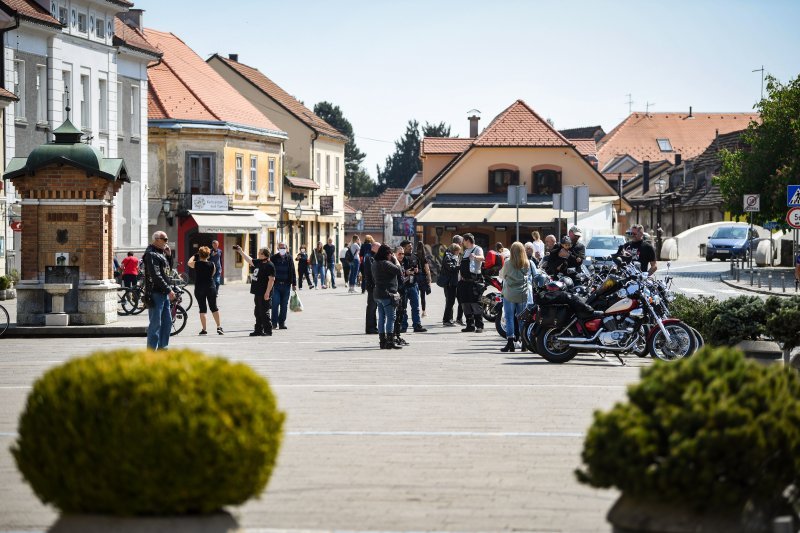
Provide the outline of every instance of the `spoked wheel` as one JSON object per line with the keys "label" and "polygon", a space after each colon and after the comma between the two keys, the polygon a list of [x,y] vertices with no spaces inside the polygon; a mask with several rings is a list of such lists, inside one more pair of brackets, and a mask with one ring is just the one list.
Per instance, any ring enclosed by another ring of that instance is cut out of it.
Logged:
{"label": "spoked wheel", "polygon": [[560,335],[574,336],[570,329],[558,328],[546,328],[538,332],[536,346],[538,354],[549,362],[558,364],[565,363],[574,358],[577,353],[576,349],[571,347],[566,343],[560,341],[556,338]]}
{"label": "spoked wheel", "polygon": [[181,305],[176,305],[173,314],[172,327],[171,336],[179,334],[185,327],[187,323],[188,319],[188,315]]}
{"label": "spoked wheel", "polygon": [[497,332],[501,337],[505,339],[507,337],[505,325],[506,316],[502,310],[502,305],[497,305],[501,308],[496,317],[494,321]]}
{"label": "spoked wheel", "polygon": [[2,306],[0,306],[0,337],[6,332],[9,327],[10,323],[10,317],[8,311]]}
{"label": "spoked wheel", "polygon": [[648,349],[652,357],[666,361],[673,361],[687,357],[693,354],[697,348],[697,342],[694,334],[691,328],[682,322],[663,325],[671,338],[668,342],[660,328],[658,328],[648,341]]}
{"label": "spoked wheel", "polygon": [[633,352],[636,356],[641,358],[645,358],[649,356],[649,349],[647,343],[647,336],[649,331],[648,327],[643,325],[638,332],[639,338],[636,344],[632,347]]}
{"label": "spoked wheel", "polygon": [[[493,292],[486,293],[481,297],[482,313],[484,320],[489,321],[495,321],[498,313],[498,309],[496,308],[495,297],[498,293],[495,291],[491,291]],[[503,308],[500,306],[500,310]]]}
{"label": "spoked wheel", "polygon": [[125,287],[122,287],[117,290],[118,296],[118,302],[117,311],[119,315],[129,315],[134,313],[139,303],[138,293],[133,289]]}
{"label": "spoked wheel", "polygon": [[145,302],[143,290],[141,287],[135,290],[137,301],[137,305],[135,309],[131,313],[132,315],[136,315],[140,314],[148,308]]}
{"label": "spoked wheel", "polygon": [[694,335],[696,343],[696,350],[698,350],[704,346],[705,344],[704,340],[701,333],[696,329],[690,326],[690,328],[692,331]]}
{"label": "spoked wheel", "polygon": [[182,304],[186,303],[187,305],[183,306],[186,311],[190,310],[194,302],[194,298],[190,291],[185,289],[186,288],[181,288],[182,291],[181,296],[182,300]]}
{"label": "spoked wheel", "polygon": [[523,347],[530,351],[530,352],[537,353],[537,326],[535,322],[523,323],[521,329],[522,333],[522,337]]}

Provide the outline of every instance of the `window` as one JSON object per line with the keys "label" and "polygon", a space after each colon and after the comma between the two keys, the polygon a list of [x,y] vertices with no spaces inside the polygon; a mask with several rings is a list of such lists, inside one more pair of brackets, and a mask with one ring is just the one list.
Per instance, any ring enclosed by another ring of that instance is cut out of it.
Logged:
{"label": "window", "polygon": [[124,108],[123,95],[123,89],[122,82],[117,82],[117,94],[116,92],[117,111],[116,115],[117,121],[117,129],[118,137],[122,138],[124,130],[123,125]]}
{"label": "window", "polygon": [[326,187],[330,188],[331,184],[331,176],[330,159],[330,155],[326,155]]}
{"label": "window", "polygon": [[84,130],[91,130],[91,105],[90,82],[90,76],[82,74],[80,78],[81,90],[81,128]]}
{"label": "window", "polygon": [[317,152],[316,157],[316,170],[314,178],[315,181],[320,182],[321,182],[321,154]]}
{"label": "window", "polygon": [[66,108],[70,107],[70,97],[72,84],[71,83],[71,70],[63,70],[62,73],[63,86],[62,97],[62,113],[65,120],[68,118]]}
{"label": "window", "polygon": [[15,102],[14,109],[15,119],[18,120],[25,121],[26,119],[25,99],[26,95],[25,80],[25,62],[21,60],[14,60],[14,94],[20,99]]}
{"label": "window", "polygon": [[250,156],[250,193],[257,193],[257,156]]}
{"label": "window", "polygon": [[141,125],[140,127],[141,115],[141,106],[140,91],[138,86],[131,86],[131,135],[136,138],[140,137],[141,131],[140,133]]}
{"label": "window", "polygon": [[214,158],[213,154],[194,154],[188,153],[187,158],[188,162],[187,167],[187,182],[189,185],[189,192],[193,194],[214,194],[214,182],[213,178]]}
{"label": "window", "polygon": [[96,36],[99,38],[104,39],[105,37],[105,20],[103,19],[98,18],[96,22]]}
{"label": "window", "polygon": [[37,112],[37,124],[46,124],[48,119],[47,106],[47,69],[45,65],[37,65],[36,84]]}
{"label": "window", "polygon": [[237,193],[243,193],[243,157],[241,154],[237,154],[235,158],[235,189]]}
{"label": "window", "polygon": [[87,31],[87,18],[86,14],[80,13],[82,14],[78,14],[77,21],[78,19],[78,31],[82,33],[86,33]]}
{"label": "window", "polygon": [[58,19],[61,24],[65,26],[68,25],[68,12],[67,8],[62,6],[58,8]]}
{"label": "window", "polygon": [[99,79],[99,128],[101,132],[108,133],[108,101],[107,80],[103,79]]}
{"label": "window", "polygon": [[560,171],[549,169],[539,170],[533,172],[533,194],[540,195],[550,195],[560,193],[562,192],[562,176]]}
{"label": "window", "polygon": [[335,188],[337,189],[339,188],[340,180],[340,158],[337,156],[335,159]]}
{"label": "window", "polygon": [[519,185],[519,171],[508,169],[489,170],[489,185],[488,189],[489,193],[507,193],[509,185]]}
{"label": "window", "polygon": [[274,195],[275,193],[275,158],[270,158],[268,162],[268,193]]}
{"label": "window", "polygon": [[673,149],[669,140],[670,139],[657,139],[657,141],[660,151],[665,152],[669,152],[673,151]]}

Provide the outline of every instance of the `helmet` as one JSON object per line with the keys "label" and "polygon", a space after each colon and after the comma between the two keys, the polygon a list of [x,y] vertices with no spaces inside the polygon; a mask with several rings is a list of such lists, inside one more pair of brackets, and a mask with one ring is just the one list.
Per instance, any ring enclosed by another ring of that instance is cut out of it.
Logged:
{"label": "helmet", "polygon": [[569,277],[564,277],[564,278],[560,280],[564,287],[563,291],[564,290],[571,290],[574,286],[574,284],[573,280]]}
{"label": "helmet", "polygon": [[551,280],[551,281],[546,282],[545,287],[547,291],[556,291],[563,290],[564,286],[562,282],[561,281]]}

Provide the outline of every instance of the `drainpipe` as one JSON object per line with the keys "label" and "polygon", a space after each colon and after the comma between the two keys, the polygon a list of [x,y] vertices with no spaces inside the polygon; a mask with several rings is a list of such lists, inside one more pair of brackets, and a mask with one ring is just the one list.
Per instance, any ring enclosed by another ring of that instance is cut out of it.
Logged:
{"label": "drainpipe", "polygon": [[284,210],[285,180],[285,165],[284,167],[285,160],[284,141],[281,141],[281,173],[280,171],[281,179],[281,192],[279,214],[278,219],[278,223],[280,227],[279,242],[284,242],[284,232],[285,224],[283,220],[284,214]]}
{"label": "drainpipe", "polygon": [[[9,246],[8,234],[10,202],[9,204],[8,188],[4,182],[3,186],[4,192],[4,204],[5,202],[3,217],[2,221],[4,226],[3,232],[5,247],[5,273],[8,274],[9,270],[10,250],[13,248]],[[20,16],[15,14],[13,26],[0,30],[0,46],[2,46],[2,65],[0,65],[0,87],[5,88],[5,66],[6,52],[5,39],[7,32],[17,29],[20,25]],[[5,169],[7,156],[6,135],[5,121],[7,117],[7,108],[0,113],[0,117],[3,121],[2,145],[3,165]]]}
{"label": "drainpipe", "polygon": [[[315,150],[315,142],[319,136],[319,133],[315,130],[313,131],[312,146],[312,152],[311,171],[312,181],[316,181],[315,170],[316,157]],[[312,189],[310,193],[310,206],[313,213],[314,205],[314,190]],[[321,181],[321,175],[320,178]]]}

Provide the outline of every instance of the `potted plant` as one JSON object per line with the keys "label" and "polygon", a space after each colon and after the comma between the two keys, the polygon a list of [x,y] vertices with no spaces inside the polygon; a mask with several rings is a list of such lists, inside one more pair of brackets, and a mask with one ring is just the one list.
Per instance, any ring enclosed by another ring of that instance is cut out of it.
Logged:
{"label": "potted plant", "polygon": [[595,487],[618,489],[623,493],[607,515],[616,532],[718,532],[771,531],[770,522],[777,516],[795,516],[800,474],[800,376],[779,366],[764,366],[747,359],[736,349],[706,347],[691,358],[668,364],[657,363],[642,370],[641,382],[628,388],[628,401],[616,404],[609,412],[596,412],[582,451],[583,467],[576,472],[579,481]]}
{"label": "potted plant", "polygon": [[3,275],[4,276],[0,276],[0,300],[6,300],[6,291],[10,285],[10,280],[7,276]]}
{"label": "potted plant", "polygon": [[34,385],[19,421],[18,437],[11,449],[16,465],[41,501],[56,507],[62,513],[51,532],[143,531],[156,527],[172,531],[226,531],[237,526],[233,517],[222,511],[225,506],[241,504],[264,491],[274,466],[281,440],[284,414],[279,411],[267,381],[247,366],[185,350],[151,351],[120,350],[98,353],[70,361],[45,373]]}

